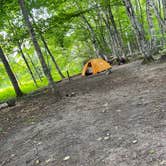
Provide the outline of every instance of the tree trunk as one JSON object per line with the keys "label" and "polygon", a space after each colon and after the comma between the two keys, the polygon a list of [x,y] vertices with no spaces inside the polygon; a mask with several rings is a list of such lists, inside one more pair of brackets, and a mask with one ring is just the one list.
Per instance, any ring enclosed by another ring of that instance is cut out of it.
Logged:
{"label": "tree trunk", "polygon": [[45,47],[53,62],[56,68],[56,69],[63,80],[65,77],[61,71],[56,61],[49,48],[42,34],[40,32],[40,36],[43,43]]}
{"label": "tree trunk", "polygon": [[36,66],[33,61],[29,54],[26,53],[26,54],[30,60],[33,67],[35,71],[41,82],[43,81],[42,78],[42,77],[39,72],[37,68],[36,67]]}
{"label": "tree trunk", "polygon": [[[84,22],[85,23],[88,30],[90,34],[92,43],[93,44],[94,52],[96,53],[97,57],[100,57],[99,52],[100,52],[99,49],[99,45],[98,40],[92,26],[91,25],[83,14],[81,14],[81,17]],[[79,10],[82,9],[82,8],[79,3],[80,2],[75,1],[75,4]]]}
{"label": "tree trunk", "polygon": [[114,16],[112,12],[110,2],[108,5],[108,11],[110,20],[112,24],[114,30],[114,34],[116,42],[119,48],[121,55],[122,57],[122,54],[125,58],[125,52],[123,48],[124,48],[121,36],[120,35],[115,22]]}
{"label": "tree trunk", "polygon": [[30,35],[36,51],[40,61],[43,71],[49,82],[49,84],[53,92],[57,93],[57,97],[61,97],[60,96],[59,92],[54,84],[54,83],[50,70],[48,68],[43,55],[40,47],[36,38],[36,35],[31,23],[29,19],[28,12],[27,12],[24,0],[18,0],[19,4],[21,8],[22,13],[24,18],[29,31]]}
{"label": "tree trunk", "polygon": [[35,77],[33,74],[33,73],[27,60],[25,56],[21,47],[21,45],[18,41],[18,47],[22,57],[25,63],[32,78],[36,86],[38,87]]}
{"label": "tree trunk", "polygon": [[133,7],[130,0],[123,0],[124,4],[126,8],[127,13],[129,17],[135,32],[138,42],[140,49],[146,60],[147,61],[149,61],[153,59],[151,53],[150,55],[147,47],[147,40],[146,42],[144,31],[142,26],[137,19],[135,13],[133,9]]}
{"label": "tree trunk", "polygon": [[109,21],[108,18],[108,16],[106,20],[103,16],[103,20],[108,30],[110,41],[112,50],[114,55],[118,58],[121,56],[119,49],[117,45],[117,43],[115,39],[114,32],[112,26],[111,26]]}
{"label": "tree trunk", "polygon": [[96,37],[96,35],[92,27],[84,15],[82,15],[82,18],[86,24],[91,36],[93,45],[94,47],[95,52],[98,57],[100,56],[99,53],[99,49]]}
{"label": "tree trunk", "polygon": [[143,28],[144,26],[144,20],[143,15],[143,11],[140,0],[136,0],[137,11],[138,9],[139,13],[140,17],[141,15],[141,21]]}
{"label": "tree trunk", "polygon": [[[129,54],[129,55],[133,55],[131,48],[130,41],[128,40],[127,43]],[[128,36],[127,32],[125,33],[126,35],[127,40],[128,38]]]}
{"label": "tree trunk", "polygon": [[146,9],[147,17],[149,28],[149,33],[151,38],[150,41],[150,49],[153,49],[154,48],[156,44],[155,31],[154,24],[153,23],[153,19],[151,11],[151,7],[150,0],[146,0]]}
{"label": "tree trunk", "polygon": [[4,65],[6,71],[13,86],[16,94],[18,96],[16,97],[21,97],[23,94],[19,87],[17,80],[11,68],[10,67],[10,66],[5,56],[1,47],[0,48],[0,58],[2,61]]}
{"label": "tree trunk", "polygon": [[154,10],[154,12],[158,20],[158,21],[162,26],[165,32],[166,30],[166,24],[162,18],[158,9],[155,4],[153,0],[150,1],[152,6]]}
{"label": "tree trunk", "polygon": [[166,26],[166,0],[162,0],[163,8],[164,20]]}
{"label": "tree trunk", "polygon": [[36,23],[32,15],[30,13],[30,17],[31,17],[36,28],[38,32],[43,43],[45,48],[52,60],[55,66],[55,67],[59,74],[62,79],[66,78],[65,77],[61,71],[54,57],[49,48],[45,39],[42,34],[42,32],[41,32],[36,24]]}
{"label": "tree trunk", "polygon": [[111,41],[112,45],[111,43],[113,49],[115,53],[118,58],[122,56],[125,56],[125,53],[123,45],[122,38],[120,35],[115,22],[114,16],[111,9],[110,1],[105,0],[104,3],[105,3],[103,7],[103,12],[105,16],[105,18],[103,15],[103,19],[105,23],[107,28],[109,31]]}
{"label": "tree trunk", "polygon": [[[32,78],[36,86],[38,87],[37,83],[32,71],[26,58],[21,47],[21,44],[19,40],[18,40],[17,44],[22,57],[25,63]],[[16,27],[14,24],[15,23],[10,22],[10,20],[8,20],[8,22],[14,35],[17,36],[18,36],[17,32],[15,31]]]}
{"label": "tree trunk", "polygon": [[[160,0],[158,1],[159,5],[159,12],[161,16],[162,14],[162,10],[164,14],[164,21],[166,26],[166,1],[164,0],[162,0],[162,2]],[[160,34],[161,32],[162,36],[161,39],[160,44],[162,47],[163,49],[165,42],[165,38],[164,29],[160,23],[159,21]],[[162,5],[160,4],[162,3]]]}
{"label": "tree trunk", "polygon": [[96,20],[96,15],[92,15],[96,25],[96,29],[99,29],[100,33],[99,34],[99,41],[98,42],[100,46],[103,51],[103,54],[106,50],[106,53],[109,49],[110,51],[110,47],[109,47],[105,37],[105,27],[103,26],[103,22],[101,14],[101,10],[100,12],[99,8],[96,8],[96,12],[98,17],[97,18]]}

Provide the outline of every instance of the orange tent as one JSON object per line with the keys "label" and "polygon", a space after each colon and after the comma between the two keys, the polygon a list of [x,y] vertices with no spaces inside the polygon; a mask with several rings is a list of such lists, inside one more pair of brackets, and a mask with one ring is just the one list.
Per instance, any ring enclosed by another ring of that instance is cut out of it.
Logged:
{"label": "orange tent", "polygon": [[92,74],[97,74],[98,73],[112,68],[112,66],[107,62],[101,58],[96,58],[98,59],[92,59],[87,62],[84,66],[82,73],[82,76],[85,76],[88,69],[89,64],[92,68]]}

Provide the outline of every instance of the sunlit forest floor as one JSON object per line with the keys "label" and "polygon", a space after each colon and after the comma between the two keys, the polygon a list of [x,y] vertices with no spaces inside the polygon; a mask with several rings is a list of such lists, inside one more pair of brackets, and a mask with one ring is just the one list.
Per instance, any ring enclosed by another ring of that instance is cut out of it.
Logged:
{"label": "sunlit forest floor", "polygon": [[18,102],[16,106],[11,108],[6,108],[0,111],[0,165],[7,166],[31,166],[35,165],[48,166],[95,166],[93,165],[101,166],[147,166],[166,165],[166,63],[161,64],[141,65],[140,60],[132,63],[120,66],[115,66],[112,73],[108,75],[104,73],[84,78],[78,77],[73,78],[70,82],[66,80],[57,85],[64,97],[61,101],[55,103],[55,98],[45,89],[42,93],[37,93],[33,96],[25,98]]}

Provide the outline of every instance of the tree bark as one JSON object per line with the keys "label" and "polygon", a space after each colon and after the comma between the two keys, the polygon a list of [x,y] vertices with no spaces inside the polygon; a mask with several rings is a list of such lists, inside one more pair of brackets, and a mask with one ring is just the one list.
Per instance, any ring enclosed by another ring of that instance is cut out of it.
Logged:
{"label": "tree bark", "polygon": [[126,57],[125,56],[125,52],[123,48],[124,48],[122,38],[120,35],[115,22],[114,16],[112,12],[110,2],[108,5],[108,12],[110,20],[112,24],[114,30],[114,34],[116,42],[119,48],[121,55],[122,56]]}
{"label": "tree bark", "polygon": [[50,71],[48,68],[43,55],[40,47],[36,38],[36,35],[31,23],[29,19],[28,13],[26,8],[24,0],[18,0],[23,16],[29,31],[32,41],[38,56],[42,67],[44,73],[49,82],[49,84],[53,92],[57,93],[57,97],[60,97],[60,94],[55,85]]}
{"label": "tree bark", "polygon": [[92,27],[84,15],[82,13],[82,18],[83,20],[86,24],[91,36],[93,45],[94,47],[95,52],[98,57],[100,56],[99,53],[99,49],[96,37],[96,35]]}
{"label": "tree bark", "polygon": [[10,67],[10,66],[5,56],[1,47],[0,48],[0,58],[2,61],[4,65],[6,71],[13,86],[16,94],[18,96],[16,97],[21,97],[23,94],[19,86],[16,78],[11,68]]}
{"label": "tree bark", "polygon": [[144,20],[143,15],[143,11],[140,0],[136,0],[136,2],[137,10],[138,10],[140,14],[139,14],[141,17],[141,21],[143,28],[144,26]]}
{"label": "tree bark", "polygon": [[37,68],[36,67],[36,66],[33,61],[29,54],[26,53],[26,54],[28,57],[35,71],[41,82],[43,81],[42,78],[42,77],[39,72]]}
{"label": "tree bark", "polygon": [[135,32],[138,42],[140,50],[144,56],[145,60],[149,61],[153,59],[151,53],[150,55],[147,47],[147,42],[145,36],[144,31],[142,26],[137,19],[135,13],[133,9],[133,7],[130,0],[123,0],[124,4],[126,8],[127,13],[129,17]]}
{"label": "tree bark", "polygon": [[37,26],[35,21],[32,15],[30,14],[31,19],[32,17],[33,23],[34,24],[36,28],[43,43],[45,48],[52,60],[55,66],[55,67],[59,74],[62,79],[66,78],[65,77],[61,71],[52,53],[51,52],[51,51],[48,46],[46,41],[42,34],[41,30],[39,30],[38,26]]}
{"label": "tree bark", "polygon": [[[129,55],[133,55],[131,48],[131,45],[129,39],[127,42],[127,43],[129,54]],[[128,35],[126,31],[125,35],[126,33],[126,38],[128,39]]]}
{"label": "tree bark", "polygon": [[117,45],[117,43],[115,39],[114,32],[112,26],[110,25],[110,21],[108,20],[108,16],[106,20],[103,16],[103,20],[108,30],[110,41],[112,50],[114,55],[118,58],[121,56],[119,49]]}
{"label": "tree bark", "polygon": [[165,32],[166,30],[166,21],[165,23],[160,14],[160,13],[153,0],[152,0],[150,1],[152,6],[154,10],[154,12],[158,20],[158,21],[162,26]]}
{"label": "tree bark", "polygon": [[151,38],[150,41],[150,49],[153,49],[154,48],[156,44],[155,31],[154,24],[153,23],[153,19],[151,11],[151,5],[150,0],[146,0],[146,7],[147,19],[149,27],[149,33]]}
{"label": "tree bark", "polygon": [[121,35],[120,35],[115,22],[114,15],[113,15],[110,3],[110,1],[105,0],[104,3],[103,9],[102,11],[104,14],[103,19],[107,28],[109,31],[111,42],[112,43],[111,45],[112,49],[116,56],[116,57],[121,58],[119,57],[124,56],[125,58],[125,53],[122,39]]}
{"label": "tree bark", "polygon": [[[98,14],[92,14],[93,18],[93,21],[94,19],[96,25],[96,29],[99,29],[99,35],[98,33],[99,38],[98,42],[100,47],[101,50],[102,48],[102,53],[108,52],[108,49],[110,53],[111,50],[106,39],[105,32],[105,24],[103,27],[103,23],[101,11],[99,8],[96,8],[96,13]],[[97,20],[96,18],[97,15]]]}
{"label": "tree bark", "polygon": [[163,8],[164,20],[166,26],[166,0],[162,0]]}
{"label": "tree bark", "polygon": [[[18,39],[17,43],[19,51],[20,52],[23,59],[25,63],[32,78],[32,79],[37,87],[38,87],[37,83],[32,71],[28,62],[25,56],[21,47],[21,44],[19,40]],[[9,19],[8,22],[14,35],[17,36],[18,36],[16,31],[15,30],[16,27],[13,22],[12,24]]]}
{"label": "tree bark", "polygon": [[49,48],[42,34],[40,32],[40,36],[43,43],[45,47],[53,62],[56,68],[56,69],[63,80],[65,77],[61,71],[56,61]]}
{"label": "tree bark", "polygon": [[37,82],[33,73],[27,60],[25,56],[21,47],[21,45],[18,41],[18,47],[22,57],[25,63],[32,78],[36,86],[38,87]]}
{"label": "tree bark", "polygon": [[[160,22],[158,21],[159,29],[160,29],[160,33],[162,34],[161,41],[160,41],[160,44],[162,46],[162,49],[164,47],[164,43],[165,43],[165,37],[164,37],[164,29]],[[159,10],[160,15],[162,15],[162,10],[163,8],[162,8],[161,4],[162,3],[161,0],[158,1],[158,10]],[[165,6],[163,5],[163,6]],[[166,10],[166,9],[165,9]],[[166,11],[165,12],[166,12]]]}

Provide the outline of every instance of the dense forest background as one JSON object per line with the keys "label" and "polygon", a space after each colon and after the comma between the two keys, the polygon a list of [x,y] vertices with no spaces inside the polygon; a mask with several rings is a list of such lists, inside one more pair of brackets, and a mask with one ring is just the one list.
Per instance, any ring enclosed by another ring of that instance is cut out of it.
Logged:
{"label": "dense forest background", "polygon": [[131,57],[136,58],[138,55],[143,57],[145,62],[153,61],[156,54],[165,49],[166,13],[166,0],[81,0],[49,0],[45,1],[41,0],[0,0],[0,60],[0,99],[4,100],[15,95],[20,96],[24,93],[27,93],[44,86],[48,84],[54,89],[53,82],[60,80],[67,76],[67,70],[71,76],[81,72],[84,62],[92,57],[100,57],[110,59],[114,57],[118,58],[123,57],[127,58]]}

